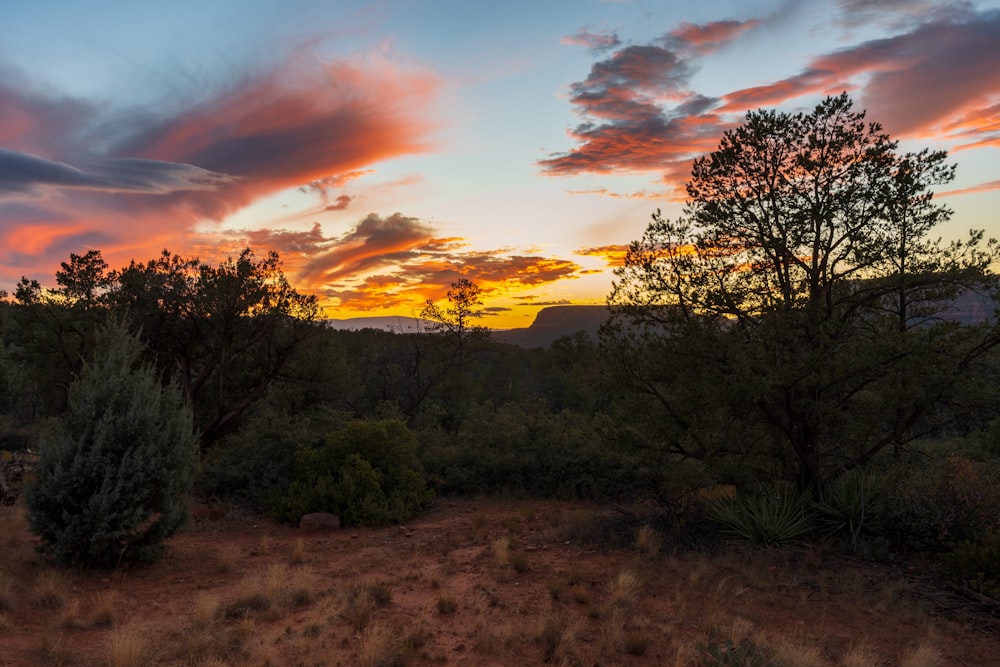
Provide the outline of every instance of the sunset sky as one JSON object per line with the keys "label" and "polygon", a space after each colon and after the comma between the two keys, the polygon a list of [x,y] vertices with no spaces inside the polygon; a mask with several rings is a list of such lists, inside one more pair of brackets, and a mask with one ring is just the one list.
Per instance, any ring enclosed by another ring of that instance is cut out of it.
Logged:
{"label": "sunset sky", "polygon": [[163,249],[216,262],[244,247],[278,250],[294,286],[321,297],[330,317],[416,315],[428,297],[438,301],[457,278],[468,277],[485,289],[490,327],[526,327],[542,305],[603,303],[623,247],[641,235],[654,209],[677,215],[692,158],[715,149],[722,133],[755,107],[809,110],[825,95],[845,91],[908,149],[947,149],[958,166],[956,181],[940,194],[955,213],[942,235],[953,239],[975,228],[1000,237],[1000,1],[938,2],[927,0],[548,0],[489,2],[470,0],[355,2],[332,0],[87,0],[0,1],[0,289],[10,290],[22,275],[48,283],[68,254],[98,248],[113,268],[155,257]]}

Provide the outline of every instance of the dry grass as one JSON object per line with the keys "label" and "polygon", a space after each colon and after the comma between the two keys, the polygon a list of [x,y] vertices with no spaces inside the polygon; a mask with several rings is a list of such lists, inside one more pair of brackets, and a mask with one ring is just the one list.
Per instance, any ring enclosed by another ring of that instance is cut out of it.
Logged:
{"label": "dry grass", "polygon": [[771,655],[771,661],[774,667],[826,667],[828,664],[824,658],[820,649],[813,644],[807,642],[781,637],[768,642],[767,646]]}
{"label": "dry grass", "polygon": [[217,621],[222,614],[222,605],[220,595],[213,591],[203,591],[194,598],[191,620],[192,626],[199,631],[207,628]]}
{"label": "dry grass", "polygon": [[381,621],[376,621],[367,626],[360,634],[358,649],[358,664],[364,667],[401,667],[407,662],[404,658],[405,643],[402,636],[401,630],[397,627]]}
{"label": "dry grass", "polygon": [[60,626],[67,629],[80,629],[89,627],[89,623],[82,614],[82,605],[79,599],[75,598],[71,598],[61,607],[58,621]]}
{"label": "dry grass", "polygon": [[654,528],[647,524],[642,526],[637,530],[635,544],[638,554],[642,557],[648,559],[652,559],[659,555],[663,542],[663,536]]}
{"label": "dry grass", "polygon": [[238,545],[223,542],[214,551],[214,557],[215,567],[218,572],[222,574],[228,573],[232,571],[241,556],[241,550]]}
{"label": "dry grass", "polygon": [[900,664],[903,667],[940,667],[945,664],[943,657],[939,651],[925,641],[920,643],[913,651],[906,656]]}
{"label": "dry grass", "polygon": [[510,537],[503,536],[496,539],[492,544],[492,551],[495,564],[500,568],[504,568],[509,562],[511,546]]}
{"label": "dry grass", "polygon": [[305,562],[305,545],[302,538],[298,538],[290,549],[289,558],[291,564],[298,565]]}
{"label": "dry grass", "polygon": [[458,603],[455,598],[448,596],[443,596],[438,598],[436,606],[438,613],[444,615],[454,614],[458,608]]}
{"label": "dry grass", "polygon": [[377,610],[390,604],[392,596],[391,588],[385,582],[366,582],[353,585],[348,588],[344,597],[341,616],[351,627],[357,630],[364,630],[369,624]]}
{"label": "dry grass", "polygon": [[66,603],[70,586],[70,581],[67,576],[60,571],[53,568],[42,569],[36,576],[31,591],[32,602],[39,608],[50,610],[59,609]]}
{"label": "dry grass", "polygon": [[[546,521],[574,524],[594,515],[539,503],[531,519],[518,502],[500,513],[497,502],[477,500],[477,506],[489,508],[478,539],[469,536],[470,512],[460,504],[429,515],[411,531],[395,528],[348,530],[320,540],[255,519],[226,527],[232,534],[200,526],[178,535],[168,547],[168,557],[152,568],[108,573],[51,571],[40,557],[22,562],[0,584],[7,597],[0,619],[4,641],[0,661],[21,667],[80,664],[210,667],[259,667],[284,665],[527,664],[580,665],[644,665],[751,664],[731,661],[745,657],[775,665],[873,667],[891,663],[911,667],[934,667],[946,663],[928,640],[921,645],[906,636],[916,627],[937,646],[949,646],[949,664],[988,664],[1000,651],[1000,641],[923,611],[909,598],[917,592],[891,582],[892,572],[864,563],[845,568],[806,562],[803,556],[739,550],[716,553],[665,553],[655,547],[655,534],[637,531],[632,545],[624,523],[610,543],[565,542]],[[842,637],[862,637],[872,629],[866,612],[883,600],[912,610],[881,614],[878,634],[848,646]],[[517,551],[531,555],[530,570],[514,576]],[[706,662],[706,650],[723,651],[725,662]],[[308,566],[292,565],[296,551],[308,552]],[[219,544],[228,552],[226,572],[219,572]],[[520,533],[499,538],[487,530],[514,530],[516,521]],[[46,602],[45,589],[55,589],[58,602]]]}
{"label": "dry grass", "polygon": [[106,659],[109,667],[145,667],[154,663],[157,653],[155,646],[155,641],[159,633],[149,626],[135,623],[131,623],[113,630],[108,637],[106,645]]}
{"label": "dry grass", "polygon": [[638,596],[640,589],[640,583],[639,579],[635,573],[629,570],[623,570],[617,574],[615,578],[608,584],[608,589],[609,605],[613,608],[620,608],[629,609],[634,605]]}
{"label": "dry grass", "polygon": [[90,624],[94,627],[109,627],[116,623],[122,611],[122,601],[121,596],[116,590],[107,590],[96,593],[90,613]]}
{"label": "dry grass", "polygon": [[315,595],[315,581],[310,572],[301,568],[289,568],[283,564],[277,563],[263,572],[244,578],[238,587],[235,597],[224,605],[224,615],[230,618],[251,616],[260,613],[267,612],[266,617],[272,621],[292,609],[307,604],[313,600]]}
{"label": "dry grass", "polygon": [[884,662],[873,648],[871,648],[869,640],[863,639],[853,644],[843,656],[840,664],[844,667],[878,667]]}
{"label": "dry grass", "polygon": [[580,630],[578,625],[563,616],[549,616],[542,621],[538,639],[542,647],[544,662],[560,665],[569,665],[578,664],[578,657],[580,638]]}

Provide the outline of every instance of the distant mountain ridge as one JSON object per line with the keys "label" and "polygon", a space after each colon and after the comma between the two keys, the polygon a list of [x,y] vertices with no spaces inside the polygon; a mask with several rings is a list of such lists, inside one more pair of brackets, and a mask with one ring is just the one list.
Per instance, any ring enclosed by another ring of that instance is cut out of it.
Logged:
{"label": "distant mountain ridge", "polygon": [[[585,331],[596,343],[599,329],[610,314],[606,306],[547,306],[538,312],[535,319],[529,327],[505,330],[494,330],[491,337],[495,340],[528,348],[547,347],[558,338]],[[420,318],[400,316],[380,316],[326,320],[327,327],[338,330],[353,330],[374,329],[399,333],[424,333],[434,330],[434,323]]]}
{"label": "distant mountain ridge", "polygon": [[[548,347],[560,337],[569,336],[582,331],[597,343],[599,329],[609,316],[608,306],[603,305],[567,305],[545,307],[538,312],[533,323],[529,327],[503,330],[494,330],[492,336],[494,340],[527,348]],[[369,328],[400,333],[425,333],[433,330],[433,323],[416,317],[387,316],[383,317],[354,318],[327,321],[328,326],[340,330],[357,330]],[[958,321],[966,326],[994,320],[996,306],[988,296],[967,290],[939,314],[942,319]]]}
{"label": "distant mountain ridge", "polygon": [[604,305],[568,305],[546,307],[538,312],[532,324],[526,328],[495,331],[492,336],[494,340],[528,348],[541,347],[548,347],[560,337],[572,335],[580,331],[584,332],[596,343],[599,330],[609,316],[609,308]]}

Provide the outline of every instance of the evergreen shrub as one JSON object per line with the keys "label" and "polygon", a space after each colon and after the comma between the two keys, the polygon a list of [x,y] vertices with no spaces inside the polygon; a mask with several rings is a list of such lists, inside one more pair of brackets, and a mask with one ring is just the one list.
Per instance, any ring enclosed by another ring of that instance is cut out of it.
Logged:
{"label": "evergreen shrub", "polygon": [[197,470],[199,453],[192,415],[175,386],[163,387],[151,367],[137,365],[143,346],[121,323],[109,322],[99,333],[96,353],[70,388],[68,408],[56,435],[40,443],[35,478],[25,492],[31,530],[42,539],[40,549],[64,565],[110,568],[120,564],[149,562],[161,554],[164,541],[188,519],[188,495]]}
{"label": "evergreen shrub", "polygon": [[281,520],[297,523],[304,514],[315,512],[328,512],[338,515],[343,525],[376,525],[404,521],[434,498],[422,475],[416,452],[417,439],[402,421],[394,420],[369,421],[354,420],[330,434],[321,446],[302,446],[296,451],[293,476],[286,492],[276,499],[272,511]]}

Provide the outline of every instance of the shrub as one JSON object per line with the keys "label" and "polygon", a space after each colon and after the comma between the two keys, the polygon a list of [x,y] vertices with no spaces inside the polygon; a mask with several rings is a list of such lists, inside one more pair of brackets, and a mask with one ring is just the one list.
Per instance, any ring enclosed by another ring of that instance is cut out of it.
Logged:
{"label": "shrub", "polygon": [[877,533],[878,518],[884,514],[884,481],[882,476],[873,470],[855,469],[844,474],[820,490],[812,504],[816,523],[822,533],[838,538],[851,552],[872,558],[886,555],[887,541]]}
{"label": "shrub", "polygon": [[751,492],[739,492],[710,501],[706,507],[709,518],[719,526],[722,533],[729,538],[759,546],[789,546],[799,542],[813,530],[812,522],[807,500],[789,488],[770,486]]}
{"label": "shrub", "polygon": [[945,566],[947,574],[955,580],[978,592],[996,599],[1000,599],[1000,529],[989,532],[981,541],[965,541],[945,557]]}
{"label": "shrub", "polygon": [[162,552],[162,542],[175,532],[187,518],[187,499],[198,465],[198,447],[190,409],[184,405],[175,386],[162,387],[151,367],[136,365],[143,346],[122,324],[113,321],[100,330],[97,353],[71,387],[61,433],[41,444],[35,479],[25,491],[31,530],[41,538],[41,549],[63,564],[112,568],[122,562],[150,562]]}
{"label": "shrub", "polygon": [[876,522],[877,527],[895,546],[908,551],[944,551],[966,540],[977,541],[997,527],[1000,514],[1000,461],[974,462],[957,454],[944,459],[899,465],[887,478],[884,503]]}
{"label": "shrub", "polygon": [[328,433],[338,427],[344,420],[334,412],[319,409],[293,415],[280,413],[267,407],[262,407],[247,420],[245,427],[225,438],[207,453],[197,485],[199,491],[260,513],[266,513],[271,508],[275,498],[285,492],[294,475],[295,453],[299,447],[318,448],[322,446]]}
{"label": "shrub", "polygon": [[352,421],[329,436],[321,447],[300,447],[296,453],[293,479],[287,490],[274,504],[274,513],[282,520],[297,522],[303,514],[314,512],[330,512],[338,515],[345,525],[374,525],[404,521],[433,498],[419,470],[415,437],[402,422],[395,420],[374,421]]}

